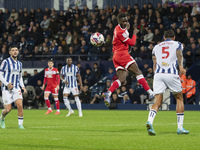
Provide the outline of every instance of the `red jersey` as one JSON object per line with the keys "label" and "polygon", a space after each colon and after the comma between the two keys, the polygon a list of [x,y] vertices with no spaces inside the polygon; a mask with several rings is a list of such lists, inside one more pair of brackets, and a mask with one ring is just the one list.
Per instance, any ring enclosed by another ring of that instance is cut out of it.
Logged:
{"label": "red jersey", "polygon": [[44,73],[44,77],[46,78],[47,83],[47,87],[52,87],[56,88],[56,87],[59,83],[61,81],[57,81],[61,79],[57,79],[57,75],[59,75],[59,73],[57,69],[53,67],[52,69],[46,68]]}
{"label": "red jersey", "polygon": [[119,24],[115,27],[114,31],[113,40],[113,53],[118,52],[123,52],[121,51],[126,52],[128,52],[129,45],[124,42],[127,41],[129,38],[129,33],[126,28],[124,29],[121,28]]}

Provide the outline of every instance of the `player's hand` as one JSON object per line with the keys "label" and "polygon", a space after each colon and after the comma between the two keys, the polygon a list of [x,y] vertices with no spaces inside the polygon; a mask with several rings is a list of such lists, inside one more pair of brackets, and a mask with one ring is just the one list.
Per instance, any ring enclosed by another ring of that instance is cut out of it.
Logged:
{"label": "player's hand", "polygon": [[56,88],[57,88],[58,91],[60,88],[58,84]]}
{"label": "player's hand", "polygon": [[181,77],[182,74],[186,74],[186,70],[181,66],[179,67],[180,71],[179,73]]}
{"label": "player's hand", "polygon": [[130,24],[129,21],[126,25],[127,30],[131,29],[130,28]]}
{"label": "player's hand", "polygon": [[45,86],[44,87],[44,84],[41,88],[43,91]]}
{"label": "player's hand", "polygon": [[80,85],[80,89],[82,92],[83,89],[83,85]]}
{"label": "player's hand", "polygon": [[13,83],[9,83],[7,86],[9,90],[13,89]]}
{"label": "player's hand", "polygon": [[22,89],[24,92],[24,94],[27,94],[27,91],[25,87],[22,87]]}
{"label": "player's hand", "polygon": [[139,30],[136,28],[134,28],[133,33],[133,35],[137,35],[137,33],[141,30]]}
{"label": "player's hand", "polygon": [[64,82],[65,84],[69,84],[69,82],[65,81]]}

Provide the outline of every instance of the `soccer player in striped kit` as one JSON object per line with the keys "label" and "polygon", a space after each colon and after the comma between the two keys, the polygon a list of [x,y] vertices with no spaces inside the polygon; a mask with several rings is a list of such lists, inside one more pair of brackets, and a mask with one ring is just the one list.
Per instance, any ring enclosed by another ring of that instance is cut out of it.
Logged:
{"label": "soccer player in striped kit", "polygon": [[24,93],[28,93],[27,92],[24,85],[22,77],[22,63],[16,59],[19,53],[18,47],[13,46],[9,48],[9,51],[10,57],[2,61],[2,63],[0,67],[0,80],[2,83],[2,99],[4,104],[4,108],[1,113],[0,122],[0,124],[1,128],[5,128],[5,118],[7,114],[11,111],[12,107],[12,102],[16,102],[15,103],[18,109],[18,124],[19,129],[25,129],[23,125],[23,102],[22,93],[20,87],[24,90]]}
{"label": "soccer player in striped kit", "polygon": [[74,112],[71,108],[68,98],[69,94],[72,93],[75,99],[76,103],[79,113],[79,117],[81,117],[83,116],[82,112],[81,103],[78,95],[79,95],[78,85],[77,82],[77,78],[79,81],[80,85],[80,89],[82,89],[83,88],[82,81],[79,68],[76,65],[72,64],[72,58],[68,57],[66,61],[67,63],[67,65],[63,66],[61,70],[61,79],[64,84],[65,82],[65,85],[63,93],[64,103],[68,109],[69,111],[67,115],[65,116],[67,117],[74,113]]}
{"label": "soccer player in striped kit", "polygon": [[[183,47],[181,43],[173,40],[175,40],[175,33],[171,30],[167,30],[164,34],[164,41],[160,43],[155,46],[152,52],[153,66],[154,72],[155,72],[153,84],[153,88],[155,96],[155,103],[153,104],[149,113],[148,120],[146,124],[147,130],[150,136],[151,135],[155,135],[155,132],[153,128],[153,122],[156,115],[158,111],[159,107],[161,107],[163,98],[163,94],[167,88],[169,88],[173,94],[176,99],[177,105],[176,109],[177,117],[177,126],[178,124],[177,134],[189,134],[189,131],[184,129],[183,127],[184,113],[184,107],[182,89],[181,83],[180,79],[179,74],[181,75],[186,73],[186,71],[183,67],[183,54],[182,56]],[[176,67],[179,66],[179,73]]]}

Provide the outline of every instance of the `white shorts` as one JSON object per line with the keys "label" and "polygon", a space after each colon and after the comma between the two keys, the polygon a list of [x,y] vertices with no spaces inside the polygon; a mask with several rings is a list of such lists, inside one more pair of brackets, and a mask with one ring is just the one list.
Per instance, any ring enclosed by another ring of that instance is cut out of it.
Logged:
{"label": "white shorts", "polygon": [[180,93],[182,90],[182,86],[180,81],[180,77],[178,75],[172,74],[168,74],[158,73],[154,75],[153,88],[154,94],[160,94],[164,93],[167,88],[168,88],[172,91],[170,92],[176,93]]}
{"label": "white shorts", "polygon": [[7,90],[3,90],[2,93],[2,98],[4,105],[7,105],[12,103],[13,102],[14,102],[19,99],[23,99],[22,96],[21,89],[17,88],[19,89]]}
{"label": "white shorts", "polygon": [[72,93],[74,95],[79,95],[79,91],[77,87],[71,88],[64,87],[63,94],[68,94]]}

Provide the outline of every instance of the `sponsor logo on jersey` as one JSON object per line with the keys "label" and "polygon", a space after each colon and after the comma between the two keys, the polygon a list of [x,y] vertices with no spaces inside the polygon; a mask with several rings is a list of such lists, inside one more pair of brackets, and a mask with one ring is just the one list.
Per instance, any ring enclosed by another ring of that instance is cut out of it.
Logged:
{"label": "sponsor logo on jersey", "polygon": [[169,66],[169,64],[164,62],[162,62],[162,66]]}

